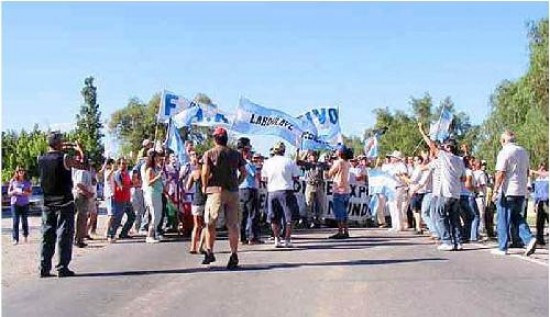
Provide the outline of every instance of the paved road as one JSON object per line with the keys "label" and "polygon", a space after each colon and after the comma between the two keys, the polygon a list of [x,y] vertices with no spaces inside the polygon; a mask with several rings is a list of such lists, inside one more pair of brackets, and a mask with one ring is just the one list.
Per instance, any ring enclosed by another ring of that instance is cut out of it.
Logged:
{"label": "paved road", "polygon": [[121,242],[83,257],[77,257],[71,267],[80,274],[74,278],[30,279],[2,289],[2,311],[4,316],[261,316],[520,316],[548,316],[548,250],[538,250],[534,259],[526,260],[518,256],[499,257],[491,254],[487,245],[466,245],[466,250],[459,252],[439,252],[428,238],[415,236],[410,233],[391,234],[381,229],[357,229],[352,231],[352,239],[341,241],[326,240],[327,230],[297,232],[295,243],[296,248],[291,250],[274,249],[271,245],[243,246],[240,255],[242,267],[240,271],[225,271],[225,265],[229,256],[227,240],[218,244],[217,261],[208,267],[200,265],[201,257],[187,254],[188,242],[172,241],[154,245],[145,245],[141,239]]}

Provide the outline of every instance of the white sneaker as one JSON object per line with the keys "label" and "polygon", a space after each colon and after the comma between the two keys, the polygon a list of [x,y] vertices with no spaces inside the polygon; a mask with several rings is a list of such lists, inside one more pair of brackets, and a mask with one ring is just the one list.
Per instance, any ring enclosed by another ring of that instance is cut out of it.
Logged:
{"label": "white sneaker", "polygon": [[451,251],[453,250],[453,246],[448,244],[442,244],[437,247],[437,250],[444,251]]}
{"label": "white sneaker", "polygon": [[162,235],[158,235],[157,240],[160,240],[158,241],[163,240],[164,240],[164,236]]}
{"label": "white sneaker", "polygon": [[23,237],[23,241],[24,243],[28,243],[28,237]]}
{"label": "white sneaker", "polygon": [[529,256],[534,253],[536,249],[536,245],[537,241],[536,238],[532,238],[529,242],[526,248],[526,250],[524,254],[525,256]]}
{"label": "white sneaker", "polygon": [[495,255],[498,255],[503,256],[507,255],[507,251],[505,251],[501,250],[497,248],[492,250],[491,249],[491,253]]}
{"label": "white sneaker", "polygon": [[146,238],[145,242],[148,243],[159,243],[160,241],[152,237],[146,237]]}
{"label": "white sneaker", "polygon": [[111,244],[116,243],[116,238],[108,238],[107,242],[108,240],[108,244],[109,242]]}
{"label": "white sneaker", "polygon": [[14,246],[17,245],[18,245],[18,241],[17,240],[13,240],[12,243]]}
{"label": "white sneaker", "polygon": [[275,238],[274,243],[274,247],[276,248],[280,248],[284,247],[283,243],[279,238]]}
{"label": "white sneaker", "polygon": [[456,250],[463,250],[463,245],[459,243],[460,244],[457,244]]}
{"label": "white sneaker", "polygon": [[283,246],[286,248],[293,248],[294,246],[291,242],[290,240],[285,240]]}

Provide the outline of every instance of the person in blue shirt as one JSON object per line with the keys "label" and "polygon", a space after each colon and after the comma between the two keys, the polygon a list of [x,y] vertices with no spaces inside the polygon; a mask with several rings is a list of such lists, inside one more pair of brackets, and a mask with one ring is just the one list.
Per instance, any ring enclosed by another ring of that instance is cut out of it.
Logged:
{"label": "person in blue shirt", "polygon": [[240,205],[242,218],[241,219],[241,243],[246,244],[262,244],[263,242],[260,238],[261,233],[259,224],[260,216],[258,208],[258,188],[256,180],[256,167],[252,159],[252,148],[249,138],[243,137],[238,139],[237,146],[238,151],[242,154],[243,158],[246,162],[245,168],[247,172],[247,175],[244,180],[239,186]]}
{"label": "person in blue shirt", "polygon": [[548,223],[549,219],[548,211],[549,201],[549,188],[548,169],[546,163],[540,163],[538,171],[531,170],[531,174],[536,175],[537,177],[534,182],[535,206],[535,210],[537,215],[536,220],[536,228],[537,230],[536,235],[537,243],[540,245],[545,245],[544,235],[544,231],[545,223]]}

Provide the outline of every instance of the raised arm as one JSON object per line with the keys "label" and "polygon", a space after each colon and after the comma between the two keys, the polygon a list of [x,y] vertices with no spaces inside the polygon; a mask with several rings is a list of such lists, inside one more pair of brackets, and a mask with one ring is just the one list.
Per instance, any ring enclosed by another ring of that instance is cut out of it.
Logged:
{"label": "raised arm", "polygon": [[438,152],[439,154],[439,150],[437,147],[435,142],[430,139],[424,131],[423,126],[424,125],[420,122],[418,122],[418,125],[419,131],[423,139],[428,146],[429,146],[430,150],[434,156],[437,156]]}

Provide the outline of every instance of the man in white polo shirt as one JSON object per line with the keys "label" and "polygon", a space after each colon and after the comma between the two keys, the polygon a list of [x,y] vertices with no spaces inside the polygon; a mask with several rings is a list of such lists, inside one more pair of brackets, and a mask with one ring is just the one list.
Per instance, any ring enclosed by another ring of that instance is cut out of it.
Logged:
{"label": "man in white polo shirt", "polygon": [[493,250],[493,254],[502,255],[507,255],[510,225],[513,224],[519,229],[519,235],[521,239],[526,246],[525,256],[528,256],[535,252],[536,244],[536,239],[532,234],[526,221],[521,215],[523,205],[527,191],[529,167],[529,155],[524,148],[515,144],[516,140],[515,134],[510,131],[505,131],[501,136],[500,140],[502,148],[497,157],[495,181],[493,199],[496,203],[498,215],[497,222],[498,249]]}

